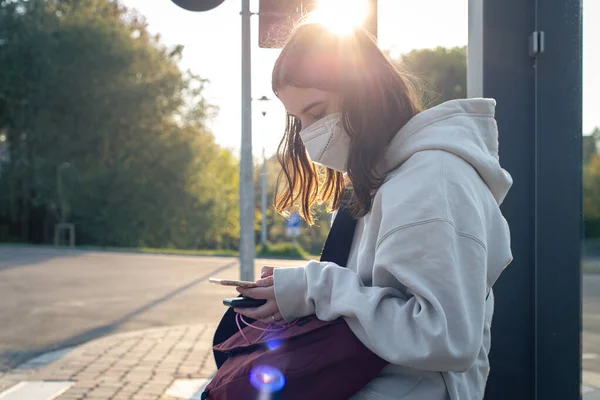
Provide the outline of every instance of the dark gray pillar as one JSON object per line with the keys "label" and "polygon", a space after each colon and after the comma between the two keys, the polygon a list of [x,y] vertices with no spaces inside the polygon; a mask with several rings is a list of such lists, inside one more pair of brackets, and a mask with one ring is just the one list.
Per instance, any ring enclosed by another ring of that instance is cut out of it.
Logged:
{"label": "dark gray pillar", "polygon": [[581,370],[581,288],[580,259],[581,237],[581,78],[582,74],[581,1],[569,0],[539,2],[532,0],[471,0],[469,46],[469,96],[494,97],[498,101],[497,116],[500,134],[500,162],[514,177],[514,185],[503,206],[503,211],[511,227],[514,261],[495,286],[496,307],[492,330],[491,370],[486,398],[495,400],[566,399],[579,399]]}
{"label": "dark gray pillar", "polygon": [[554,1],[539,2],[537,13],[537,27],[540,32],[544,32],[545,44],[543,53],[539,55],[536,70],[536,100],[537,146],[536,150],[537,182],[537,244],[536,248],[537,264],[537,318],[537,399],[580,399],[581,362],[581,267],[582,207],[582,8],[580,0]]}

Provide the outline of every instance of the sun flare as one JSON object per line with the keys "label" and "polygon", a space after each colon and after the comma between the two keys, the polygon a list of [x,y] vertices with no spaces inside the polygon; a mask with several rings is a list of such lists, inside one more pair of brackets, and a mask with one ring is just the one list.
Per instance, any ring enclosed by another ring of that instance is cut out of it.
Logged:
{"label": "sun flare", "polygon": [[360,26],[364,23],[370,12],[368,0],[319,0],[317,7],[311,16],[312,20],[327,27],[337,34],[345,34],[349,33],[355,28]]}

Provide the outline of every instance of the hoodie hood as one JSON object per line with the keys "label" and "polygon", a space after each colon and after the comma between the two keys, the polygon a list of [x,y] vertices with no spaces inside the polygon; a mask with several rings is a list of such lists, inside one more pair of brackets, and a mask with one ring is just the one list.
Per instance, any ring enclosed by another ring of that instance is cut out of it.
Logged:
{"label": "hoodie hood", "polygon": [[509,173],[500,167],[498,152],[498,130],[495,118],[495,99],[462,99],[449,101],[420,113],[411,119],[398,133],[391,141],[385,153],[382,167],[387,173],[397,168],[415,153],[427,150],[442,150],[456,155],[472,165],[485,182],[498,203],[501,204],[512,184],[512,179]]}

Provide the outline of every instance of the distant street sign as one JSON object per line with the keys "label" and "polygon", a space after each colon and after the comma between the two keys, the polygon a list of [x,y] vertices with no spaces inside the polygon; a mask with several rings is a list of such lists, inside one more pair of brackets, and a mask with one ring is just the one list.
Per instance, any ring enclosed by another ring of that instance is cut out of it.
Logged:
{"label": "distant street sign", "polygon": [[287,222],[287,236],[290,237],[295,238],[299,236],[300,234],[301,223],[302,221],[300,215],[296,213],[292,213],[290,217]]}

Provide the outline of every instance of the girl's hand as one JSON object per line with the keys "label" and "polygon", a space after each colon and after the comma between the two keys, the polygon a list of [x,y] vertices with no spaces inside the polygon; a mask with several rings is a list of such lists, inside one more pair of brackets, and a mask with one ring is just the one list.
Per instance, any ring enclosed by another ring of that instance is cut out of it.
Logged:
{"label": "girl's hand", "polygon": [[239,287],[235,289],[244,296],[256,299],[264,299],[268,301],[262,306],[255,308],[242,308],[234,309],[234,311],[250,318],[261,321],[266,324],[270,324],[277,323],[283,320],[282,316],[277,305],[275,298],[273,271],[274,267],[263,267],[261,275],[262,279],[256,281],[257,287],[255,288],[247,288]]}
{"label": "girl's hand", "polygon": [[261,271],[261,279],[263,279],[273,275],[275,267],[268,266],[264,266]]}

